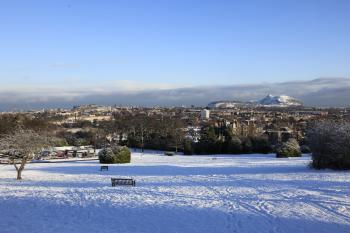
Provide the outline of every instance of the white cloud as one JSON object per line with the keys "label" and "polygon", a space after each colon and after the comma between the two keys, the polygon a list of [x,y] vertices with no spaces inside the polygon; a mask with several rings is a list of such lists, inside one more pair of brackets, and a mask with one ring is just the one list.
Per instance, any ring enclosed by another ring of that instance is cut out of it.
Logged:
{"label": "white cloud", "polygon": [[70,106],[73,104],[96,103],[101,104],[122,104],[145,105],[188,105],[192,104],[199,105],[205,105],[209,102],[219,100],[254,100],[259,99],[269,93],[276,95],[286,94],[300,99],[308,105],[329,106],[342,106],[349,105],[348,99],[350,99],[350,79],[342,78],[324,78],[308,81],[298,81],[279,83],[265,83],[253,85],[208,86],[187,87],[184,85],[176,85],[164,83],[148,83],[126,80],[118,80],[101,83],[94,85],[88,83],[82,84],[79,82],[68,82],[64,84],[51,85],[47,84],[34,84],[23,86],[0,86],[0,106],[5,106],[8,108],[14,106],[49,106]]}

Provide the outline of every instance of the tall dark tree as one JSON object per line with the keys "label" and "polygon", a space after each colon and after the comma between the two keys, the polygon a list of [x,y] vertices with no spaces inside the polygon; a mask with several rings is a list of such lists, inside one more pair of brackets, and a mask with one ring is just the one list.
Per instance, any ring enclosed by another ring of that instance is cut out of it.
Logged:
{"label": "tall dark tree", "polygon": [[325,121],[323,122],[318,122],[312,126],[308,133],[308,141],[310,145],[312,153],[312,167],[319,169],[325,168],[338,169],[350,169],[350,123],[348,122]]}

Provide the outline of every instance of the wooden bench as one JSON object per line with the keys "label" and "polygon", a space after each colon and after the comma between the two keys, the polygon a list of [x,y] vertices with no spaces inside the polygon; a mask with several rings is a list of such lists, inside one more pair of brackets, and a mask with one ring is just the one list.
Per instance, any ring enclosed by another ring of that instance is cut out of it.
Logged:
{"label": "wooden bench", "polygon": [[136,184],[135,180],[133,179],[117,178],[111,178],[112,186],[113,187],[117,186],[118,185],[128,185],[135,186]]}
{"label": "wooden bench", "polygon": [[108,171],[108,166],[101,166],[100,168],[100,172],[101,171],[105,170]]}

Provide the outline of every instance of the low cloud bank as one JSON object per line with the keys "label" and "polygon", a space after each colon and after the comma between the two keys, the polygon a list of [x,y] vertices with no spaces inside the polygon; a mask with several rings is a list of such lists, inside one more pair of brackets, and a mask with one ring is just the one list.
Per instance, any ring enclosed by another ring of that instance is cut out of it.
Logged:
{"label": "low cloud bank", "polygon": [[118,86],[112,87],[107,87],[105,92],[103,87],[96,90],[85,87],[84,90],[75,90],[45,89],[41,88],[37,90],[25,91],[0,91],[0,110],[36,109],[45,108],[57,108],[55,107],[69,108],[75,105],[87,104],[120,105],[155,106],[177,106],[188,105],[205,106],[210,102],[220,100],[238,100],[247,101],[260,99],[269,93],[275,95],[288,95],[300,99],[306,106],[350,106],[350,79],[346,78],[321,78],[309,81],[297,81],[277,83],[264,83],[252,85],[207,86],[182,88],[167,88],[159,89],[155,88],[147,90],[126,90]]}

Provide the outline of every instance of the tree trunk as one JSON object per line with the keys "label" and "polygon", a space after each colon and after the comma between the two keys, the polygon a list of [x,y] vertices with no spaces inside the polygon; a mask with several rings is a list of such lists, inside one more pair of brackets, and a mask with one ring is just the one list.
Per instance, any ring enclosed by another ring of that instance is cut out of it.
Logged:
{"label": "tree trunk", "polygon": [[142,129],[141,134],[141,144],[142,154],[144,151],[144,134]]}
{"label": "tree trunk", "polygon": [[15,179],[20,180],[22,179],[21,175],[23,170],[24,169],[20,170],[21,169],[17,170],[17,178]]}
{"label": "tree trunk", "polygon": [[24,158],[23,157],[20,165],[19,167],[18,167],[14,159],[13,162],[13,163],[16,169],[17,173],[17,178],[15,179],[20,180],[22,179],[21,173],[22,175],[22,171],[24,170],[25,165],[27,161],[27,157]]}

